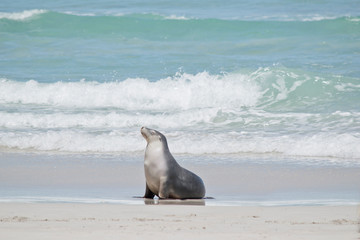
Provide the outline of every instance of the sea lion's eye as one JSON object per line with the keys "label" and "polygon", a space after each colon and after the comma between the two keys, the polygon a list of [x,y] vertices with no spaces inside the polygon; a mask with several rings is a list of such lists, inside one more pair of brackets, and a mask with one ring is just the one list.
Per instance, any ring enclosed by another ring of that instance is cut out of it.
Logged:
{"label": "sea lion's eye", "polygon": [[162,138],[160,137],[159,136],[159,141],[162,142]]}
{"label": "sea lion's eye", "polygon": [[150,132],[152,136],[153,135],[156,133],[153,131]]}

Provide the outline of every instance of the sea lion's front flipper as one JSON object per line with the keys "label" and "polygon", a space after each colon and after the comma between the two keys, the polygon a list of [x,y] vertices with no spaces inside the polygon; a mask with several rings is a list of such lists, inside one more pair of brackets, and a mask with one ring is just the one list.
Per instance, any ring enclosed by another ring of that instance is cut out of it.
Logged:
{"label": "sea lion's front flipper", "polygon": [[145,193],[144,198],[149,198],[153,199],[155,195],[149,188],[147,184],[146,185],[146,189]]}

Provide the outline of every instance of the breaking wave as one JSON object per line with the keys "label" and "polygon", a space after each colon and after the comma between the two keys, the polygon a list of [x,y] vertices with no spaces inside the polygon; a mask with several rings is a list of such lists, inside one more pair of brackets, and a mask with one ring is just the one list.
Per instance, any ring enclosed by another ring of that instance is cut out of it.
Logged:
{"label": "breaking wave", "polygon": [[254,72],[233,73],[214,75],[204,72],[196,74],[178,73],[172,77],[151,81],[140,78],[127,79],[113,82],[68,82],[40,83],[34,80],[21,82],[4,79],[0,80],[0,148],[40,151],[117,153],[143,151],[145,143],[139,132],[140,126],[147,126],[166,133],[172,153],[182,154],[279,154],[287,156],[305,156],[332,157],[346,159],[360,159],[360,125],[360,115],[358,108],[360,86],[354,79],[335,76],[319,77],[309,73],[297,72],[279,67],[261,68]]}

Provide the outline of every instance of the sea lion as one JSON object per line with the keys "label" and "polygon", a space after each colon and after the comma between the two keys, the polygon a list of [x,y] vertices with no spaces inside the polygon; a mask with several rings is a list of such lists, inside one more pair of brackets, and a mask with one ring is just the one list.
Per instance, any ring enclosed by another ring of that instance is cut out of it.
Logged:
{"label": "sea lion", "polygon": [[141,133],[147,142],[144,160],[144,166],[146,182],[146,189],[144,198],[154,198],[155,195],[162,199],[170,198],[177,199],[200,199],[205,197],[205,187],[201,178],[195,174],[179,165],[170,152],[167,143],[166,137],[158,131],[144,127],[141,128]]}

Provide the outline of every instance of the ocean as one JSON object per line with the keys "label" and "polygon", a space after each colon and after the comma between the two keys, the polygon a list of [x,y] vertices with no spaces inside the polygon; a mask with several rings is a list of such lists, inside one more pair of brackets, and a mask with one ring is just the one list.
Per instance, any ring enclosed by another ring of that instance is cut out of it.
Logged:
{"label": "ocean", "polygon": [[187,1],[86,1],[5,1],[0,5],[0,150],[5,157],[7,153],[84,156],[94,155],[114,159],[118,156],[137,156],[142,154],[146,144],[140,133],[141,126],[157,129],[167,136],[171,153],[183,157],[185,162],[213,163],[255,161],[279,164],[294,162],[301,166],[334,166],[347,168],[360,167],[360,1],[309,1],[301,2],[288,0],[224,1],[215,0]]}

